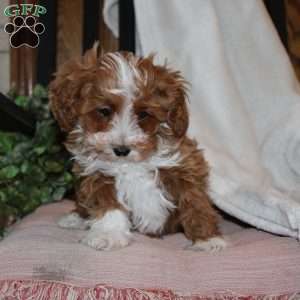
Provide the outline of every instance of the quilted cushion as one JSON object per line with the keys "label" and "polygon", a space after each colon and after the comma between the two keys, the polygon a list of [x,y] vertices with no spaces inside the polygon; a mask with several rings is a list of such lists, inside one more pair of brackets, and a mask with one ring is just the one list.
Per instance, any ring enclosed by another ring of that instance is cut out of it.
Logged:
{"label": "quilted cushion", "polygon": [[128,248],[107,252],[97,251],[79,243],[85,232],[80,230],[72,230],[62,229],[57,226],[57,221],[61,215],[69,211],[73,208],[72,202],[66,200],[58,203],[43,206],[16,225],[10,235],[0,242],[0,299],[5,286],[7,290],[10,283],[14,282],[14,288],[17,280],[24,282],[53,282],[67,284],[85,288],[103,284],[119,289],[124,288],[140,290],[170,290],[177,295],[199,295],[203,296],[220,295],[250,295],[254,296],[271,295],[291,295],[300,292],[300,250],[299,243],[293,239],[274,235],[251,228],[245,228],[228,221],[222,221],[221,228],[230,243],[229,247],[222,252],[214,254],[184,250],[185,246],[189,243],[182,234],[171,235],[160,239],[151,238],[135,233],[135,240]]}

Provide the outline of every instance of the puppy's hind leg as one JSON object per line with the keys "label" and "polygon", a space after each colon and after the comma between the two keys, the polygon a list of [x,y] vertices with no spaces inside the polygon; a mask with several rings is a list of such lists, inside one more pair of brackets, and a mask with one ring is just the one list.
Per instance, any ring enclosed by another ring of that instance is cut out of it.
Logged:
{"label": "puppy's hind leg", "polygon": [[62,216],[58,222],[59,227],[63,228],[74,229],[88,229],[90,225],[90,221],[86,219],[84,219],[75,211],[65,215],[63,217]]}
{"label": "puppy's hind leg", "polygon": [[213,252],[218,252],[226,248],[227,246],[227,242],[220,236],[215,236],[217,237],[213,237],[206,240],[201,240],[195,241],[195,243],[190,246],[189,246],[185,249],[189,250],[198,251]]}
{"label": "puppy's hind leg", "polygon": [[227,243],[222,236],[218,228],[218,216],[216,212],[213,208],[210,202],[209,196],[205,192],[199,191],[194,191],[186,194],[181,204],[181,224],[184,230],[184,232],[187,238],[193,241],[193,244],[187,248],[188,250],[212,252],[217,252],[222,250],[227,247]]}

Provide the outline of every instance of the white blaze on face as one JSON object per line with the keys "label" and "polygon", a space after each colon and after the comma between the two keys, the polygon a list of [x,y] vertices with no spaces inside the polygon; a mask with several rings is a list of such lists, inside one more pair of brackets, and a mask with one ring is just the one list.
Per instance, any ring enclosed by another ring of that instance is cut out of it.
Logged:
{"label": "white blaze on face", "polygon": [[[133,103],[137,88],[136,84],[137,80],[140,80],[140,74],[133,62],[129,62],[121,55],[117,53],[107,54],[107,61],[103,63],[103,66],[110,69],[117,74],[117,87],[109,90],[110,93],[122,96],[123,101],[120,112],[116,113],[112,121],[112,127],[109,131],[92,134],[89,139],[92,144],[105,144],[111,148],[107,148],[107,152],[111,151],[112,146],[116,146],[125,145],[129,147],[137,143],[144,142],[147,136],[139,126],[133,110]],[[134,150],[128,157],[138,155]]]}
{"label": "white blaze on face", "polygon": [[120,113],[116,114],[112,122],[112,128],[109,133],[112,139],[112,143],[116,145],[127,145],[129,146],[138,142],[143,142],[146,136],[139,126],[136,118],[133,111],[133,105],[131,101],[126,101]]}
{"label": "white blaze on face", "polygon": [[136,61],[136,58],[132,58],[132,61],[126,60],[121,54],[117,53],[111,53],[106,55],[106,59],[102,63],[104,68],[108,69],[115,73],[117,77],[117,87],[109,90],[109,92],[115,94],[124,96],[127,100],[132,101],[137,90],[136,82],[142,79],[139,72],[135,65]]}

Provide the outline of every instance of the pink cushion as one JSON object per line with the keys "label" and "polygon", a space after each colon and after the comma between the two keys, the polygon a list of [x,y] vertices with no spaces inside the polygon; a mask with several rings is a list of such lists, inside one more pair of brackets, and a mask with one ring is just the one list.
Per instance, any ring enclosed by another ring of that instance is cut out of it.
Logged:
{"label": "pink cushion", "polygon": [[[125,288],[171,290],[178,295],[199,295],[206,296],[214,294],[239,295],[277,295],[292,294],[300,292],[300,249],[298,241],[289,238],[276,236],[251,228],[246,229],[232,223],[223,221],[222,229],[230,243],[230,247],[222,252],[214,254],[187,251],[182,249],[189,243],[182,234],[171,235],[161,239],[154,239],[139,234],[135,234],[135,241],[128,247],[120,250],[108,252],[97,251],[77,242],[85,235],[85,231],[61,229],[57,225],[57,221],[62,214],[71,210],[74,205],[69,200],[45,206],[40,208],[17,225],[9,236],[0,242],[0,281],[4,282],[10,280],[28,280],[60,282],[83,287],[92,287],[98,284],[104,284],[118,288]],[[1,297],[1,282],[0,284],[0,299]]]}

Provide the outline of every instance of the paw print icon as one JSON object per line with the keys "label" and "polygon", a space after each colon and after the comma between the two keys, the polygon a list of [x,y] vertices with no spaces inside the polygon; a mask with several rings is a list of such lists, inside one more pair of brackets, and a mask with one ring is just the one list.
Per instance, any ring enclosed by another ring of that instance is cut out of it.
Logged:
{"label": "paw print icon", "polygon": [[10,45],[14,48],[18,48],[24,45],[32,48],[36,48],[39,44],[40,40],[39,34],[40,36],[45,30],[45,26],[41,22],[37,22],[36,18],[32,16],[28,16],[25,18],[21,16],[16,16],[11,22],[6,24],[3,30],[10,35]]}

